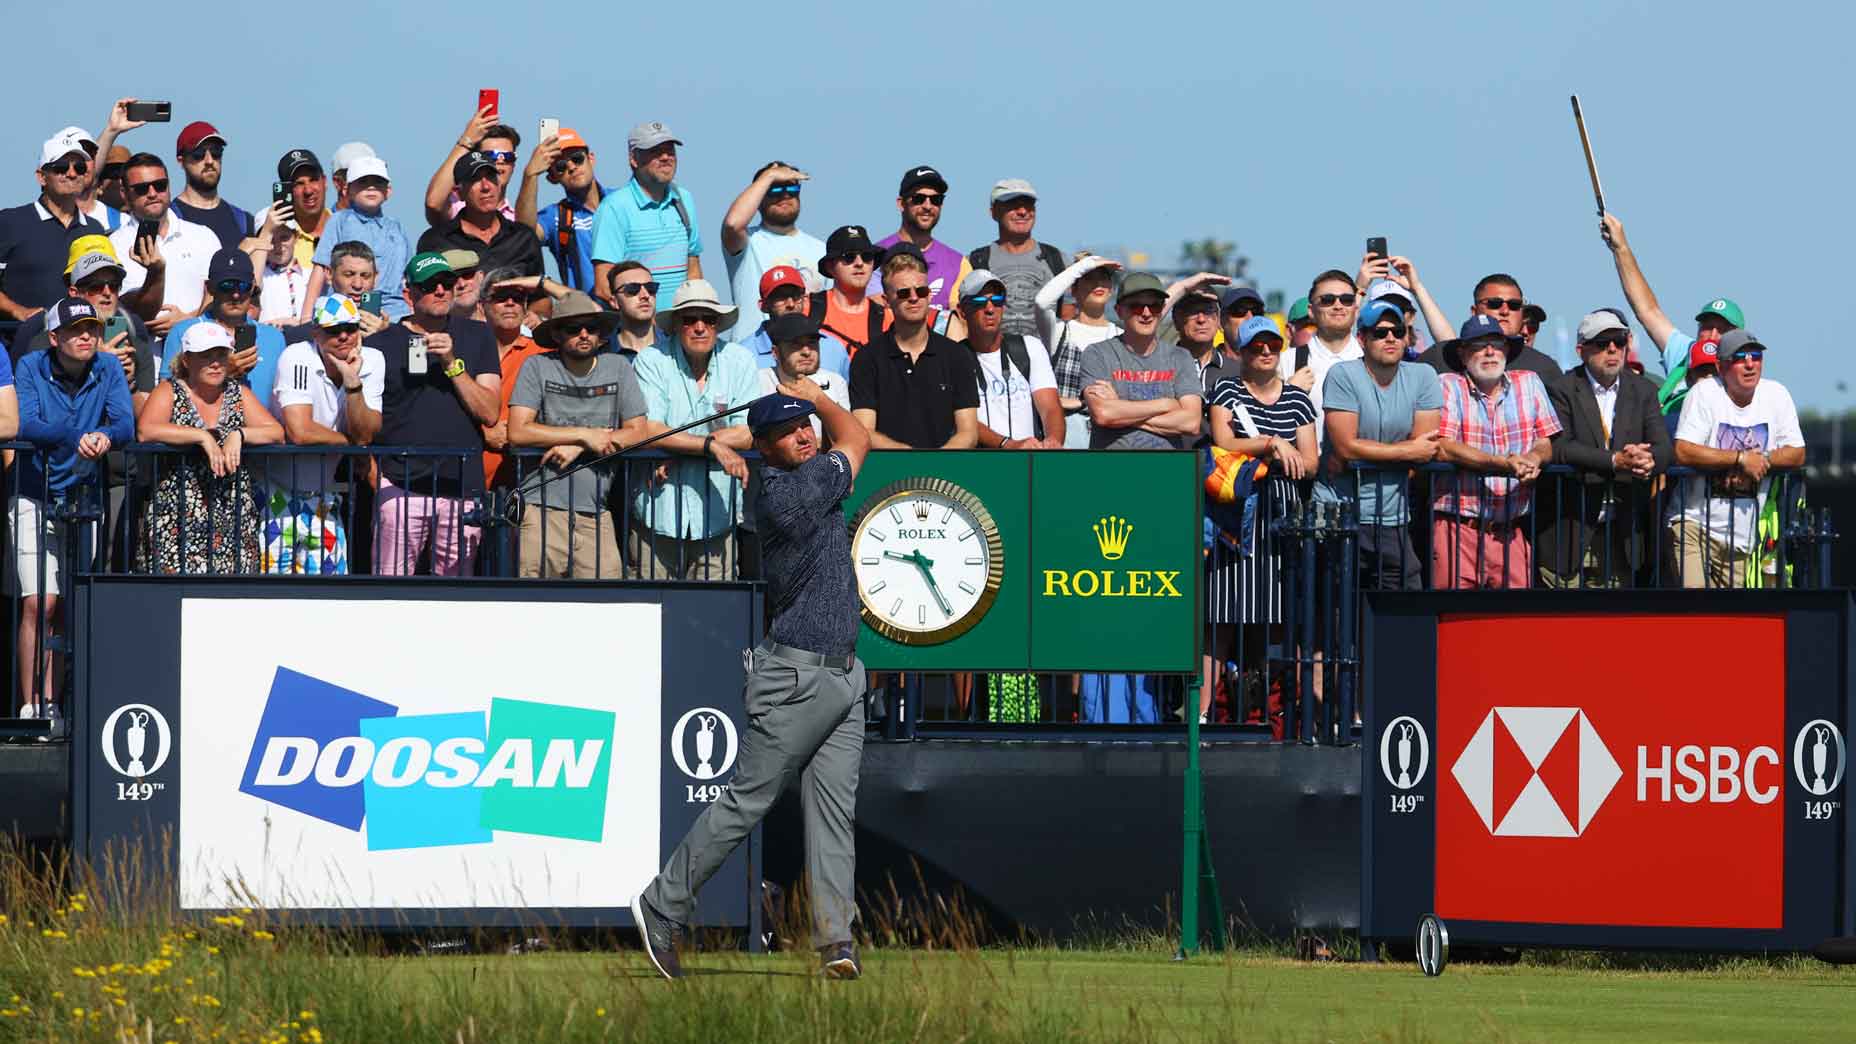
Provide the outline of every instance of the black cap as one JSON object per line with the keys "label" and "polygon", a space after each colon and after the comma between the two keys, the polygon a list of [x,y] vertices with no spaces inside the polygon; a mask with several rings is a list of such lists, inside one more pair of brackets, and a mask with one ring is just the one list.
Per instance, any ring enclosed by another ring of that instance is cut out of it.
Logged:
{"label": "black cap", "polygon": [[912,189],[924,185],[931,185],[943,192],[948,191],[948,184],[940,173],[933,167],[924,165],[914,167],[905,172],[900,183],[899,196],[907,196]]}
{"label": "black cap", "polygon": [[926,269],[927,261],[921,250],[912,243],[905,241],[899,241],[884,250],[880,265],[887,265],[892,259],[902,256],[912,257]]}
{"label": "black cap", "polygon": [[323,168],[316,156],[308,149],[293,149],[286,153],[279,161],[277,166],[278,180],[287,183],[293,181],[299,171],[307,166],[313,174],[320,176],[324,173]]}
{"label": "black cap", "polygon": [[49,331],[55,331],[69,327],[78,322],[85,321],[101,322],[95,308],[84,298],[67,296],[58,300],[46,314],[45,329]]}
{"label": "black cap", "polygon": [[1545,309],[1536,304],[1529,303],[1524,305],[1523,312],[1524,321],[1528,321],[1540,325],[1545,323],[1547,316]]}
{"label": "black cap", "polygon": [[748,408],[747,424],[753,436],[759,437],[774,428],[791,421],[811,416],[817,411],[809,401],[779,393],[772,393],[758,399]]}
{"label": "black cap", "polygon": [[820,326],[816,320],[801,313],[790,313],[770,318],[764,323],[764,329],[773,345],[805,339],[817,339],[820,335]]}
{"label": "black cap", "polygon": [[1228,312],[1239,302],[1248,301],[1253,302],[1260,312],[1265,305],[1264,300],[1256,289],[1252,287],[1239,285],[1233,286],[1225,291],[1220,302],[1221,309]]}
{"label": "black cap", "polygon": [[820,273],[828,276],[832,273],[826,269],[828,265],[835,267],[835,259],[852,252],[876,253],[876,249],[863,226],[847,225],[834,230],[828,238],[826,252],[819,265]]}
{"label": "black cap", "polygon": [[233,280],[255,283],[255,275],[252,261],[248,255],[237,249],[227,248],[218,251],[213,255],[209,263],[207,282],[214,285],[220,281]]}
{"label": "black cap", "polygon": [[483,169],[496,170],[495,161],[486,153],[480,150],[474,150],[461,156],[454,162],[453,169],[454,183],[461,186],[470,183]]}

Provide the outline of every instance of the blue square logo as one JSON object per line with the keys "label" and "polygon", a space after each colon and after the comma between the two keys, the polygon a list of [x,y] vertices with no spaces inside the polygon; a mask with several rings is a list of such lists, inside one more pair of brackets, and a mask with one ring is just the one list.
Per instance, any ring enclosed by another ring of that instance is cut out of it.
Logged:
{"label": "blue square logo", "polygon": [[398,714],[395,706],[279,666],[277,670],[239,788],[241,792],[349,830],[360,831],[366,813],[363,788],[350,782],[331,785],[325,780],[342,780],[368,771],[372,758],[358,742],[363,719],[392,718]]}

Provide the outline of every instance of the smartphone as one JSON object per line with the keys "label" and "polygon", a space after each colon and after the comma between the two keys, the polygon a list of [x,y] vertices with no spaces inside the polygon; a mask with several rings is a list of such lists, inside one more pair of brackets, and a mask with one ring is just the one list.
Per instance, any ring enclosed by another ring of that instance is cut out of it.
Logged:
{"label": "smartphone", "polygon": [[480,89],[477,108],[480,113],[487,107],[491,115],[500,117],[500,93],[498,89]]}
{"label": "smartphone", "polygon": [[274,204],[287,201],[290,197],[290,187],[281,181],[273,181],[272,198]]}
{"label": "smartphone", "polygon": [[137,219],[137,239],[154,239],[158,241],[160,224],[159,219]]}
{"label": "smartphone", "polygon": [[243,352],[254,348],[256,339],[256,328],[249,324],[241,324],[234,333],[233,344],[235,352]]}
{"label": "smartphone", "polygon": [[411,335],[408,340],[408,360],[407,373],[414,375],[425,375],[428,371],[426,340],[423,335]]}
{"label": "smartphone", "polygon": [[1371,237],[1366,240],[1366,251],[1368,255],[1383,258],[1389,258],[1387,242],[1386,237]]}
{"label": "smartphone", "polygon": [[131,120],[145,122],[171,122],[171,101],[136,101],[130,103],[126,108],[127,117]]}
{"label": "smartphone", "polygon": [[361,295],[359,306],[361,310],[378,316],[383,314],[381,310],[381,292],[377,290],[370,290]]}
{"label": "smartphone", "polygon": [[542,118],[540,121],[538,143],[558,135],[560,127],[560,122],[558,118]]}

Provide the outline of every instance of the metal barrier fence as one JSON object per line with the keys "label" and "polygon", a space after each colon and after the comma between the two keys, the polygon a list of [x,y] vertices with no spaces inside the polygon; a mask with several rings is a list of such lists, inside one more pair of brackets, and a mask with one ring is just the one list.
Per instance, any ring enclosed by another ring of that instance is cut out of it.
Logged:
{"label": "metal barrier fence", "polygon": [[[252,447],[234,469],[216,465],[197,449],[137,444],[112,453],[102,475],[57,494],[43,469],[17,466],[34,448],[15,442],[8,449],[5,580],[16,708],[57,705],[70,622],[68,602],[53,597],[75,572],[222,575],[445,575],[682,581],[753,580],[759,576],[758,538],[750,524],[757,481],[743,487],[709,461],[660,452],[567,474],[537,451],[516,451],[487,477],[478,451],[407,447]],[[1718,476],[1678,467],[1650,482],[1620,482],[1557,466],[1545,468],[1524,511],[1505,498],[1486,512],[1462,499],[1484,480],[1446,464],[1408,470],[1355,469],[1345,498],[1323,498],[1304,484],[1274,478],[1259,484],[1246,531],[1207,539],[1205,668],[1199,709],[1208,723],[1251,737],[1346,743],[1357,720],[1361,599],[1372,588],[1480,587],[1827,586],[1834,531],[1827,511],[1808,508],[1798,472],[1774,472],[1763,502]],[[875,705],[888,734],[1077,725],[1166,727],[1184,721],[1186,680],[1176,675],[974,673],[890,675]]]}

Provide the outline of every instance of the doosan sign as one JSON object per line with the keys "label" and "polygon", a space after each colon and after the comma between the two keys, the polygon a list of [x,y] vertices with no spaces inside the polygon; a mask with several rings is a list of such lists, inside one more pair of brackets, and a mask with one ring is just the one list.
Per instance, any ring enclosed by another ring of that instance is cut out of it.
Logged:
{"label": "doosan sign", "polygon": [[[1446,620],[1438,625],[1436,830],[1435,909],[1445,920],[1714,928],[1778,929],[1784,925],[1785,825],[1790,802],[1808,803],[1807,818],[1837,816],[1830,780],[1842,776],[1841,733],[1827,720],[1788,736],[1785,722],[1784,623],[1781,618],[1741,618],[1732,625],[1734,655],[1698,657],[1690,670],[1657,655],[1579,657],[1578,644],[1599,633],[1570,621],[1467,618]],[[1515,664],[1517,631],[1527,628],[1530,647],[1558,654]],[[1697,619],[1671,621],[1679,634],[1697,634]],[[1649,639],[1648,648],[1672,648],[1660,639]]]}

